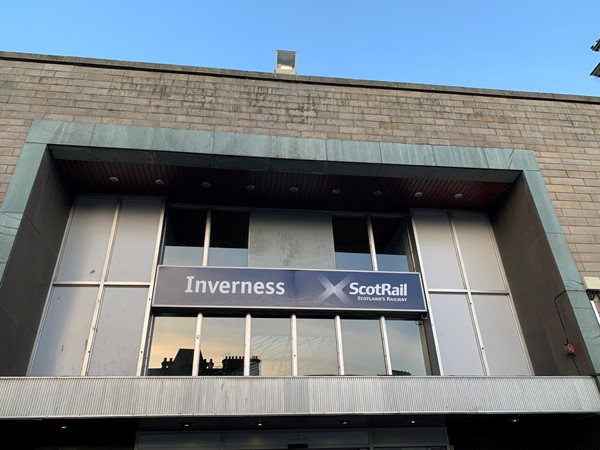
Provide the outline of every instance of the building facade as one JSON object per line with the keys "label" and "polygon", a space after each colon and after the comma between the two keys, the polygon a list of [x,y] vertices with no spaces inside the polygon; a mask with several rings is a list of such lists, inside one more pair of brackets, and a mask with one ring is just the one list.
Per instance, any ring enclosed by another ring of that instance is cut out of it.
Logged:
{"label": "building facade", "polygon": [[600,322],[595,306],[600,288],[600,183],[596,168],[600,163],[600,98],[284,75],[2,52],[0,58],[1,285],[0,290],[0,426],[28,448],[219,449],[594,449],[600,447],[599,413]]}

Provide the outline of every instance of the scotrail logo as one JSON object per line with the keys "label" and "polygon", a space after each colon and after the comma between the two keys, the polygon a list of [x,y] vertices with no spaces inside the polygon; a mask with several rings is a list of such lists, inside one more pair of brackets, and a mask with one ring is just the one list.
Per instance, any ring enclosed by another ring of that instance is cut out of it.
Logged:
{"label": "scotrail logo", "polygon": [[333,295],[339,299],[343,304],[347,305],[351,305],[351,301],[343,291],[343,289],[351,283],[353,279],[353,275],[348,275],[343,279],[335,285],[327,278],[323,275],[321,273],[318,277],[319,282],[322,284],[325,289],[321,295],[317,299],[317,301],[320,305]]}
{"label": "scotrail logo", "polygon": [[[408,287],[407,283],[401,283],[397,285],[393,285],[389,283],[363,284],[354,281],[353,275],[348,275],[336,284],[332,283],[328,278],[321,274],[317,278],[324,288],[324,290],[317,299],[318,303],[322,304],[334,295],[341,303],[347,306],[355,306],[357,302],[408,302]],[[344,288],[348,288],[345,293]]]}

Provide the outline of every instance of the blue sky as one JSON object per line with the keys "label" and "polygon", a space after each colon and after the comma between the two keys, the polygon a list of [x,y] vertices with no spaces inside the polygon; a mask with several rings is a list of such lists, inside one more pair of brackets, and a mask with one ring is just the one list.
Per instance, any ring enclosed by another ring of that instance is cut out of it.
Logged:
{"label": "blue sky", "polygon": [[23,0],[7,1],[0,10],[0,50],[4,51],[136,61],[264,72],[274,72],[276,49],[297,51],[297,74],[302,75],[553,93],[600,96],[600,78],[589,76],[600,60],[600,53],[589,49],[600,37],[600,10],[598,0],[500,0],[495,2],[468,0],[443,1],[439,0],[302,1],[272,0],[239,1],[169,0],[73,1]]}

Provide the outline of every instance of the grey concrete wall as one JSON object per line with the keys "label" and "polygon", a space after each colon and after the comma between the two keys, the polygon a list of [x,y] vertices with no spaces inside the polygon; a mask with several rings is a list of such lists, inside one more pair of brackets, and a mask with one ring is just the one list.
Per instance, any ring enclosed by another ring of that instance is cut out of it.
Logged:
{"label": "grey concrete wall", "polygon": [[[593,369],[578,329],[575,325],[571,311],[564,308],[565,284],[560,275],[525,179],[521,177],[514,185],[502,204],[492,213],[491,219],[522,330],[536,375],[573,375],[593,373]],[[573,358],[565,353],[563,345],[570,341],[579,351]]]}
{"label": "grey concrete wall", "polygon": [[[22,215],[12,248],[12,257],[4,273],[4,278],[0,288],[0,367],[0,376],[12,376],[25,375],[54,269],[58,256],[63,235],[70,209],[71,201],[70,195],[63,185],[54,167],[52,158],[46,153],[43,157],[25,211]],[[17,214],[3,213],[1,217],[7,218],[20,216]]]}

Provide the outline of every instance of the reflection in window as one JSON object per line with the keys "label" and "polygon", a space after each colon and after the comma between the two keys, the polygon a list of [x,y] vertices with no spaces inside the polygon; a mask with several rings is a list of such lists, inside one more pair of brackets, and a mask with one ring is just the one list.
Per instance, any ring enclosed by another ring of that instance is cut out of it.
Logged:
{"label": "reflection in window", "polygon": [[409,269],[406,246],[406,236],[405,219],[396,217],[392,218],[373,217],[371,221],[376,251],[378,271],[387,271],[408,272]]}
{"label": "reflection in window", "polygon": [[206,220],[206,211],[193,209],[169,208],[167,215],[164,242],[163,264],[170,265],[202,266],[203,249]]}
{"label": "reflection in window", "polygon": [[154,327],[147,374],[151,376],[190,376],[192,373],[192,369],[196,322],[196,317],[155,317],[154,322]]}
{"label": "reflection in window", "polygon": [[332,219],[336,265],[336,269],[345,270],[372,270],[372,266],[368,236],[366,217],[352,216],[333,216]]}
{"label": "reflection in window", "polygon": [[291,367],[291,357],[290,318],[253,318],[251,329],[251,343],[250,345],[252,357],[250,371],[250,375],[257,376],[289,376],[292,374]]}
{"label": "reflection in window", "polygon": [[248,249],[249,215],[247,212],[230,211],[217,211],[212,211],[211,218],[211,231],[209,255],[209,260],[208,262],[210,266],[248,267]]}
{"label": "reflection in window", "polygon": [[379,321],[375,320],[353,320],[345,319],[341,321],[342,337],[342,342],[344,353],[344,371],[346,375],[384,375],[386,374]]}
{"label": "reflection in window", "polygon": [[392,368],[392,375],[426,375],[426,369],[424,357],[423,345],[421,339],[421,326],[418,321],[406,320],[386,320],[386,328]]}
{"label": "reflection in window", "polygon": [[243,376],[244,366],[244,354],[245,318],[234,318],[204,317],[202,321],[202,331],[200,343],[200,360],[199,375],[214,375]]}
{"label": "reflection in window", "polygon": [[299,318],[296,322],[297,336],[298,366],[298,375],[302,376],[309,375],[338,375],[337,358],[337,350],[335,334],[335,327],[333,319],[303,319]]}

